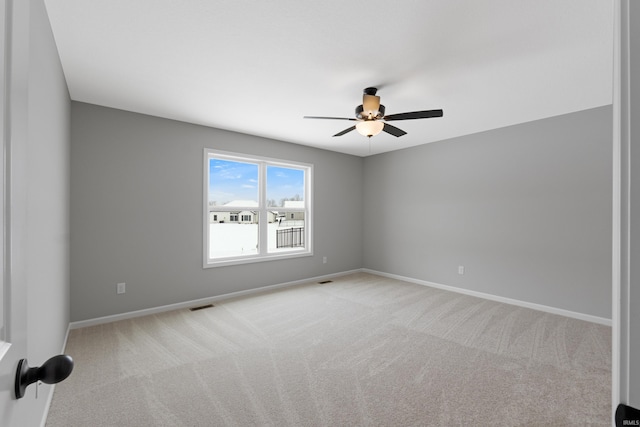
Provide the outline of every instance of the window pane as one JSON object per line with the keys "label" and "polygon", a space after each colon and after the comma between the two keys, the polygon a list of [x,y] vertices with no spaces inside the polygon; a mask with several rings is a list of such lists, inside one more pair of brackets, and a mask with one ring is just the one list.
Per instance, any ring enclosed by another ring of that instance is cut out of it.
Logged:
{"label": "window pane", "polygon": [[306,247],[305,235],[305,218],[304,211],[291,212],[290,211],[280,214],[275,214],[269,211],[268,238],[268,251],[272,253],[275,252],[282,252],[294,250]]}
{"label": "window pane", "polygon": [[249,163],[212,158],[209,161],[209,206],[233,206],[258,207],[258,165]]}
{"label": "window pane", "polygon": [[211,213],[209,217],[209,258],[220,258],[247,255],[253,255],[258,254],[258,244],[259,240],[258,223],[259,216],[258,212],[248,211],[241,211],[237,212],[225,212]]}
{"label": "window pane", "polygon": [[290,168],[275,166],[267,166],[267,185],[266,189],[267,207],[279,207],[304,208],[304,202],[305,198],[304,189],[304,170],[300,169]]}

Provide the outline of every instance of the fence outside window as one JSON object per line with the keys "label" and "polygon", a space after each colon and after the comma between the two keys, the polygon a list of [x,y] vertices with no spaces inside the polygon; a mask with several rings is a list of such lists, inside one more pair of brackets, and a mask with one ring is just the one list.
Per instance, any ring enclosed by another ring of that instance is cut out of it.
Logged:
{"label": "fence outside window", "polygon": [[304,227],[294,227],[280,230],[276,230],[276,248],[283,248],[304,247]]}

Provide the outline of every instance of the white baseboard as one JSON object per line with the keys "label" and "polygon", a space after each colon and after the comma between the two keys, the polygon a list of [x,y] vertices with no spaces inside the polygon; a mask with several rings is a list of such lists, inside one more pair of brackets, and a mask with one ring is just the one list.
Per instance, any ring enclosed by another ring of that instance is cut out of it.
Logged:
{"label": "white baseboard", "polygon": [[503,297],[490,294],[436,283],[388,273],[378,271],[364,268],[362,271],[368,273],[384,277],[391,278],[425,286],[436,288],[458,293],[472,296],[494,301],[536,310],[549,313],[591,322],[611,327],[613,320],[609,319],[572,311],[539,304]]}
{"label": "white baseboard", "polygon": [[92,326],[154,314],[208,304],[227,299],[261,293],[276,289],[294,286],[360,272],[364,272],[407,282],[463,294],[512,305],[518,306],[586,321],[608,326],[612,326],[612,320],[600,317],[544,305],[494,295],[436,283],[404,276],[363,268],[357,269],[273,285],[194,300],[124,313],[69,323],[69,330]]}
{"label": "white baseboard", "polygon": [[363,271],[360,269],[352,270],[304,279],[247,290],[229,293],[221,295],[156,307],[118,314],[91,319],[73,322],[69,323],[69,330],[109,323],[116,321],[128,319],[180,309],[209,304],[219,301],[244,296],[266,292],[271,290],[305,284],[312,282],[325,280],[349,274],[357,273]]}

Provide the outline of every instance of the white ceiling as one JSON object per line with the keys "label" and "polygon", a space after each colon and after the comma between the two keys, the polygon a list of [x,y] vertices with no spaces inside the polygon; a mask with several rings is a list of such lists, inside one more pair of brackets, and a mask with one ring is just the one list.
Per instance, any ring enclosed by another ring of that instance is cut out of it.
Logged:
{"label": "white ceiling", "polygon": [[[372,0],[364,1],[334,0],[316,1],[284,0],[45,0],[72,100],[76,100],[362,156],[379,153],[605,105],[612,103],[613,0]],[[340,137],[331,137],[353,122],[303,119],[305,115],[353,117],[355,107],[362,102],[362,89],[376,85],[387,114],[443,108],[445,117],[392,123],[409,133],[399,138],[383,133],[369,140],[354,131]]]}

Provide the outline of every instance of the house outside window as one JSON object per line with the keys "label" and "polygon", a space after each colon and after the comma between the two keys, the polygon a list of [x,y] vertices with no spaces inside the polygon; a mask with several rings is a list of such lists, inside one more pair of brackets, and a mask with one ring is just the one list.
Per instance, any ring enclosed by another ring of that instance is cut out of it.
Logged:
{"label": "house outside window", "polygon": [[210,267],[312,255],[312,165],[290,161],[205,149],[204,180],[204,267]]}

